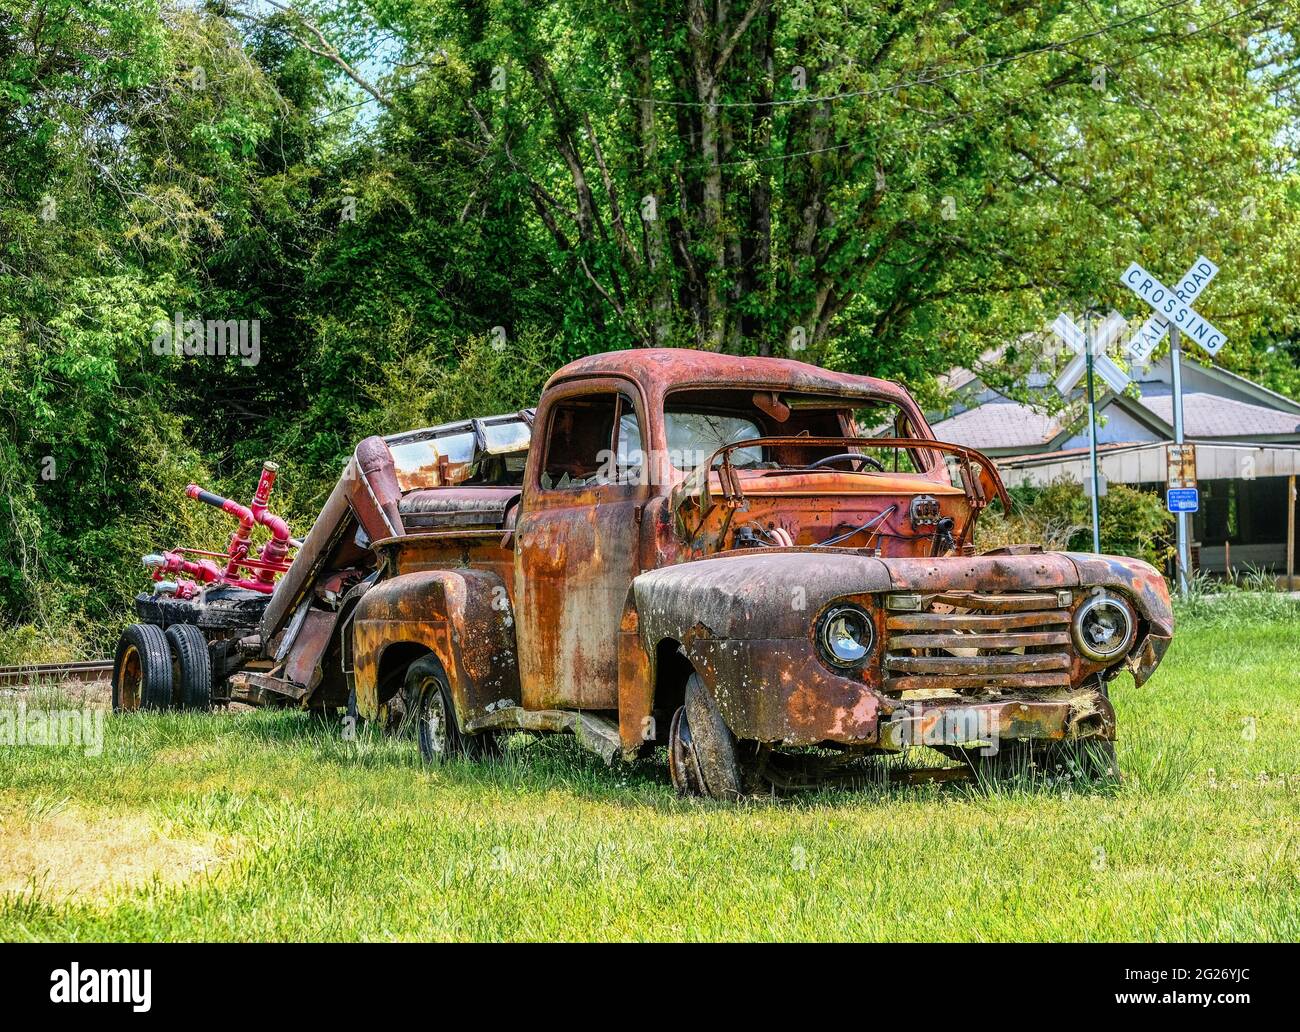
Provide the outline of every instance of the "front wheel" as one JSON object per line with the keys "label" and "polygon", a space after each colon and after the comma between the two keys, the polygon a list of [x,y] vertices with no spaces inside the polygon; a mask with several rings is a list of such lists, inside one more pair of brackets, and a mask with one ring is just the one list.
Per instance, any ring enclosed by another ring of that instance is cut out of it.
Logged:
{"label": "front wheel", "polygon": [[403,692],[408,714],[414,716],[421,759],[428,764],[439,764],[452,757],[459,756],[476,759],[496,752],[498,747],[497,733],[490,731],[467,735],[459,727],[448,683],[440,665],[434,657],[426,657],[408,667]]}
{"label": "front wheel", "polygon": [[742,791],[742,776],[735,737],[725,723],[715,702],[697,674],[692,674],[687,682],[684,705],[674,713],[669,738],[669,766],[672,783],[681,795],[704,795],[715,799],[732,801],[740,798]]}

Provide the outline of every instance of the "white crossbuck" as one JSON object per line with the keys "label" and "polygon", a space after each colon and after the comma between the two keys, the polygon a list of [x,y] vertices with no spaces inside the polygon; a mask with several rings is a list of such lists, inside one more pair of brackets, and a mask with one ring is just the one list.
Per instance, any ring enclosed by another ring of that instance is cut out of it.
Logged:
{"label": "white crossbuck", "polygon": [[1155,310],[1129,342],[1128,351],[1135,361],[1145,363],[1168,331],[1171,324],[1178,326],[1187,338],[1199,344],[1213,355],[1222,348],[1226,340],[1220,331],[1191,308],[1191,304],[1218,273],[1219,268],[1213,261],[1201,255],[1171,291],[1134,261],[1121,276],[1121,282],[1150,305]]}
{"label": "white crossbuck", "polygon": [[[1129,384],[1129,376],[1108,357],[1106,350],[1125,329],[1128,322],[1117,312],[1113,311],[1092,336],[1093,370],[1117,395]],[[1087,336],[1067,314],[1061,313],[1051,326],[1053,330],[1076,355],[1055,379],[1055,386],[1062,395],[1068,396],[1086,370],[1089,343]]]}

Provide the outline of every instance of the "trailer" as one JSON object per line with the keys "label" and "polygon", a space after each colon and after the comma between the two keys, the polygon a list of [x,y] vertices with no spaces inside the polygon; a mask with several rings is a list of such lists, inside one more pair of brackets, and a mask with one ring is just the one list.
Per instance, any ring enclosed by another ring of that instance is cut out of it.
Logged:
{"label": "trailer", "polygon": [[[505,489],[521,480],[530,438],[533,409],[504,415],[457,421],[362,442],[345,466],[336,485],[305,539],[295,539],[286,523],[268,508],[279,467],[266,461],[251,502],[246,506],[190,484],[186,496],[224,511],[237,522],[224,554],[183,546],[143,556],[154,584],[134,600],[139,621],[127,627],[120,637],[111,669],[113,710],[180,708],[204,710],[231,704],[286,706],[323,710],[349,705],[350,687],[343,664],[350,661],[345,630],[356,601],[379,574],[381,558],[369,547],[372,540],[389,536],[402,525],[402,494],[436,487]],[[409,513],[406,520],[415,528],[437,518],[431,513]],[[459,511],[451,524],[474,518],[472,513]],[[259,527],[268,539],[258,546]]]}

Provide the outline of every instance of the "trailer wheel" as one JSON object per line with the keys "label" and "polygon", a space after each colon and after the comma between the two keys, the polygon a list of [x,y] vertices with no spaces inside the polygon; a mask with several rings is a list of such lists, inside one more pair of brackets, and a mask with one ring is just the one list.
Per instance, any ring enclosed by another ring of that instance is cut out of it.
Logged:
{"label": "trailer wheel", "polygon": [[164,633],[170,648],[170,659],[173,683],[178,693],[180,708],[206,711],[211,709],[213,683],[211,659],[206,638],[201,630],[193,624],[173,624]]}
{"label": "trailer wheel", "polygon": [[434,657],[428,656],[412,664],[407,670],[403,692],[408,708],[408,719],[414,719],[421,758],[428,764],[438,764],[457,756],[476,759],[495,752],[498,746],[498,735],[491,731],[465,735],[459,727],[448,683],[440,665]]}
{"label": "trailer wheel", "polygon": [[715,702],[697,674],[691,674],[686,686],[684,705],[675,712],[671,725],[669,740],[669,767],[673,784],[681,795],[698,794],[721,800],[737,800],[742,795],[742,778],[735,737],[725,723]]}
{"label": "trailer wheel", "polygon": [[115,712],[130,712],[142,709],[165,709],[171,706],[173,681],[170,650],[164,632],[154,625],[137,623],[127,627],[120,637],[114,662],[112,682],[112,707]]}

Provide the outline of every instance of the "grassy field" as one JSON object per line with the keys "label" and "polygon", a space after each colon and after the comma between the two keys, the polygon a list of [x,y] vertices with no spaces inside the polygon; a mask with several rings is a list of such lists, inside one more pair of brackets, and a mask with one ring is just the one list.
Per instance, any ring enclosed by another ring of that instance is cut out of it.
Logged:
{"label": "grassy field", "polygon": [[421,769],[412,743],[363,734],[358,742],[342,742],[338,725],[291,712],[110,718],[101,756],[70,748],[0,748],[0,939],[657,939],[1294,940],[1300,932],[1300,609],[1281,600],[1221,603],[1185,618],[1161,672],[1141,690],[1125,674],[1112,689],[1120,721],[1119,755],[1127,780],[1119,789],[1083,790],[1069,783],[986,789],[961,784],[838,792],[730,806],[675,798],[661,757],[606,770],[567,739],[515,740],[500,763]]}

